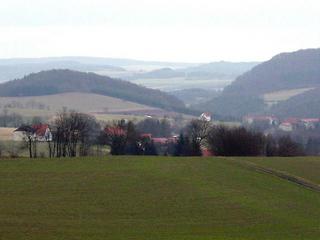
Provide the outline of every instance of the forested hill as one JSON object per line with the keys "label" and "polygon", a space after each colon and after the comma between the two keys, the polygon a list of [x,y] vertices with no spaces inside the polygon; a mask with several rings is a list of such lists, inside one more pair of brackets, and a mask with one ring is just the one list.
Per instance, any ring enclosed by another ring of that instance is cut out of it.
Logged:
{"label": "forested hill", "polygon": [[175,97],[163,92],[143,87],[129,82],[98,75],[93,73],[86,73],[68,70],[50,70],[28,75],[23,78],[0,84],[0,96],[39,96],[46,95],[69,92],[77,92],[94,93],[118,98],[155,107],[163,108],[169,110],[182,111],[186,110],[184,103]]}
{"label": "forested hill", "polygon": [[233,94],[238,93],[252,95],[259,95],[270,92],[282,90],[302,88],[316,87],[320,85],[320,49],[309,49],[305,50],[301,50],[290,53],[284,53],[277,55],[270,60],[255,67],[253,69],[238,77],[230,86],[226,87],[224,93]]}
{"label": "forested hill", "polygon": [[[298,117],[318,117],[320,113],[319,107],[320,103],[320,49],[308,49],[289,53],[284,53],[277,55],[267,62],[262,63],[240,76],[230,85],[226,87],[220,96],[213,99],[196,107],[206,111],[211,111],[218,115],[232,117],[240,118],[244,115],[254,113],[273,114],[285,117],[297,116]],[[283,100],[277,100],[271,108],[264,96],[274,94],[276,100],[280,96]],[[290,96],[287,90],[296,91],[296,94]]]}

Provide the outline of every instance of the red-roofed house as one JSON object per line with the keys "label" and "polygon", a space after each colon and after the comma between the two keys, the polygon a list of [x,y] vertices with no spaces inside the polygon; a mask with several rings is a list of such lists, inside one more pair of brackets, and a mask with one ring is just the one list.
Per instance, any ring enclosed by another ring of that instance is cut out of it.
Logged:
{"label": "red-roofed house", "polygon": [[168,143],[168,138],[152,138],[152,140],[155,144],[159,144],[164,145]]}
{"label": "red-roofed house", "polygon": [[33,139],[34,140],[42,142],[47,141],[52,141],[52,134],[51,132],[48,124],[35,124],[37,125],[27,126],[27,125],[19,127],[14,132],[13,140],[20,141],[24,139],[27,140],[26,137],[27,135]]}
{"label": "red-roofed house", "polygon": [[106,127],[105,130],[104,130],[107,135],[118,136],[122,136],[126,134],[125,130],[121,129],[123,128],[117,127]]}
{"label": "red-roofed house", "polygon": [[289,118],[285,119],[279,126],[279,130],[280,129],[284,131],[292,131],[296,128],[297,128],[300,122],[301,122],[300,119],[296,118]]}
{"label": "red-roofed house", "polygon": [[211,119],[211,114],[209,112],[205,112],[201,114],[199,118],[199,120],[210,122],[212,118]]}

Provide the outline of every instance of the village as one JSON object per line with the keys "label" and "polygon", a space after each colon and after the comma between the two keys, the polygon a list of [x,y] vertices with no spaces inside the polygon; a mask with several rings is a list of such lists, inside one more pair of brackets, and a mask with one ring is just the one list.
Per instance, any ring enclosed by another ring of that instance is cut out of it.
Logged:
{"label": "village", "polygon": [[246,125],[264,125],[270,128],[274,128],[287,132],[291,132],[297,129],[303,129],[307,130],[314,129],[320,124],[320,118],[296,118],[292,117],[283,119],[285,120],[280,121],[280,119],[275,116],[271,115],[272,116],[266,115],[248,115],[243,118],[243,124]]}
{"label": "village", "polygon": [[[224,125],[223,122],[215,122],[210,112],[204,112],[199,117],[189,121],[183,125],[166,119],[160,119],[147,115],[143,121],[133,123],[125,119],[117,122],[107,123],[105,126],[98,124],[94,118],[79,113],[79,116],[91,119],[92,125],[86,131],[86,136],[90,142],[89,146],[99,146],[100,151],[103,145],[108,146],[104,151],[104,154],[145,154],[168,155],[175,155],[176,147],[182,142],[181,138],[186,138],[182,141],[192,141],[199,145],[199,150],[197,154],[205,157],[216,155],[215,150],[209,147],[206,140],[208,133],[210,127]],[[281,137],[290,136],[292,139],[306,147],[312,142],[318,139],[317,130],[320,126],[320,118],[288,118],[281,120],[275,116],[271,115],[248,115],[243,118],[241,125],[234,125],[234,128],[240,127],[263,134],[264,136]],[[56,123],[38,123],[34,124],[24,124],[16,128],[0,128],[0,139],[17,143],[12,145],[28,146],[29,150],[29,156],[54,156],[51,151],[55,151],[57,139],[67,133],[57,133],[57,127]],[[69,126],[66,132],[71,131],[70,139],[64,141],[72,141],[81,141],[80,132],[85,130],[78,129],[70,130],[76,126]],[[136,150],[125,150],[124,144],[120,142],[133,141],[137,145]],[[199,134],[190,138],[186,137],[193,134]],[[97,155],[91,151],[86,153]],[[195,129],[190,129],[193,123]],[[318,153],[318,150],[314,150],[313,153]],[[44,150],[49,147],[50,151]],[[112,151],[116,148],[116,153]],[[227,128],[233,128],[232,125]],[[15,152],[14,156],[19,154]],[[191,153],[182,153],[186,155]]]}

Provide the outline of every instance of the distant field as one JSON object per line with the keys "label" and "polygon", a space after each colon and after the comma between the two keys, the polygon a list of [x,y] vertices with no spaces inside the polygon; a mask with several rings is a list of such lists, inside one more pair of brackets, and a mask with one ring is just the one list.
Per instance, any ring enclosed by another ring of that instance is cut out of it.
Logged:
{"label": "distant field", "polygon": [[271,92],[271,93],[264,94],[263,98],[265,102],[269,105],[272,105],[278,103],[278,102],[287,100],[290,98],[303,93],[310,90],[315,89],[313,88],[301,88],[297,89],[293,89],[280,91]]}
{"label": "distant field", "polygon": [[[249,158],[200,158],[136,157],[125,156],[119,157],[63,159],[13,160],[0,160],[0,239],[94,239],[115,239],[158,240],[162,239],[179,240],[239,239],[244,240],[301,239],[316,240],[320,238],[319,220],[320,216],[320,192],[310,190],[286,180],[246,167],[246,162],[252,161],[259,165],[271,165],[276,168],[280,167],[294,174],[307,175],[315,166],[319,167],[320,158],[289,158],[285,159]],[[304,171],[299,170],[304,160]],[[291,162],[295,167],[291,168]]]}
{"label": "distant field", "polygon": [[107,122],[115,120],[124,119],[130,120],[135,122],[137,121],[141,121],[146,118],[143,116],[132,115],[118,114],[93,114],[93,115],[98,121],[102,121]]}
{"label": "distant field", "polygon": [[[49,95],[43,96],[21,97],[0,97],[0,108],[10,104],[14,106],[13,111],[19,112],[25,115],[48,115],[53,114],[65,107],[69,109],[75,110],[83,112],[109,112],[123,110],[137,110],[154,109],[154,108],[147,106],[111,97],[96,94],[86,93],[65,93],[61,94]],[[40,106],[41,103],[44,106]]]}
{"label": "distant field", "polygon": [[192,88],[202,88],[206,89],[219,90],[223,88],[232,82],[232,80],[207,79],[191,80],[183,78],[166,78],[162,79],[142,79],[134,80],[131,82],[138,84],[151,88],[158,89],[165,91],[172,91],[185,89]]}
{"label": "distant field", "polygon": [[13,130],[14,132],[15,128],[8,128],[0,127],[0,141],[8,141],[12,140],[13,134]]}

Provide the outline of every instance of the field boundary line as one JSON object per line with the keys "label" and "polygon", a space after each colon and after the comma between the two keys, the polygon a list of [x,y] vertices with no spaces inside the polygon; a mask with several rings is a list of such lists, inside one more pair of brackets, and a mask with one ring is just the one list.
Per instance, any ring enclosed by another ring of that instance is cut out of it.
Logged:
{"label": "field boundary line", "polygon": [[312,190],[318,192],[320,192],[320,185],[317,184],[309,180],[288,173],[283,171],[277,170],[271,168],[263,167],[254,163],[244,160],[238,160],[233,158],[232,160],[238,164],[238,165],[254,171],[271,175],[290,182],[303,187],[307,189]]}

